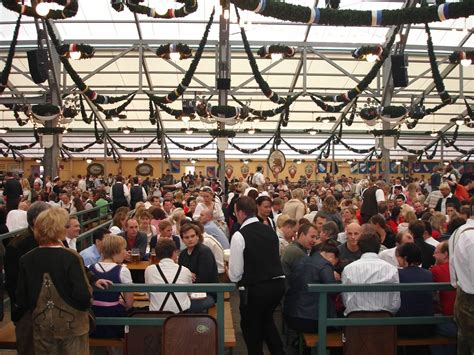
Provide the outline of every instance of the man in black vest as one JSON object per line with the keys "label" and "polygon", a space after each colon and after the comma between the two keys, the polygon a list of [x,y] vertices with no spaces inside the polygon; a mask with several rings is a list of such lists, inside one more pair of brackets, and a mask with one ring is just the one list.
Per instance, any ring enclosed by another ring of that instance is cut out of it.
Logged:
{"label": "man in black vest", "polygon": [[255,200],[245,196],[238,199],[235,204],[235,213],[238,222],[242,227],[233,235],[231,243],[231,253],[229,263],[229,277],[231,281],[238,282],[240,295],[241,328],[249,354],[263,354],[262,348],[264,340],[272,354],[284,354],[283,344],[274,322],[273,314],[285,292],[284,278],[279,256],[279,243],[277,235],[272,228],[258,221],[255,215],[256,207]]}
{"label": "man in black vest", "polygon": [[131,187],[130,192],[130,201],[131,201],[130,205],[132,209],[135,209],[136,205],[136,203],[141,202],[145,202],[147,198],[147,195],[145,190],[139,183],[139,178],[135,176],[133,180],[134,185]]}
{"label": "man in black vest", "polygon": [[362,224],[368,223],[371,217],[378,213],[378,203],[385,200],[384,191],[375,183],[376,181],[374,177],[372,177],[369,182],[368,188],[364,191],[363,191],[361,196],[363,200],[361,208],[361,214]]}
{"label": "man in black vest", "polygon": [[21,185],[17,178],[14,177],[12,172],[7,172],[7,178],[4,184],[4,188],[3,193],[6,199],[6,206],[7,212],[18,208],[19,203],[23,194],[23,190]]}
{"label": "man in black vest", "polygon": [[123,182],[123,178],[119,175],[116,179],[116,183],[112,186],[110,194],[112,201],[112,210],[114,215],[117,209],[122,206],[129,207],[130,193],[128,188]]}

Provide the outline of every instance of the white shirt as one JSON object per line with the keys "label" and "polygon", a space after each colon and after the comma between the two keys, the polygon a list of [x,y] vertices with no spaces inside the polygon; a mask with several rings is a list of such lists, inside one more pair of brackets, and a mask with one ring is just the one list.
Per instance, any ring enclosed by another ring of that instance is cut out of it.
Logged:
{"label": "white shirt", "polygon": [[69,248],[77,251],[76,242],[77,241],[76,238],[72,238],[72,239],[66,236],[66,238],[65,238],[67,245],[68,243]]}
{"label": "white shirt", "polygon": [[449,240],[449,247],[450,253],[449,260],[451,284],[455,287],[459,286],[464,292],[469,294],[474,295],[474,219],[469,219],[466,224],[457,229]]}
{"label": "white shirt", "polygon": [[6,220],[6,225],[9,231],[11,232],[16,230],[23,229],[28,227],[27,218],[27,211],[16,209],[15,209],[8,212]]}
{"label": "white shirt", "polygon": [[[244,258],[245,240],[239,230],[233,234],[231,241],[231,249],[229,263],[229,277],[232,282],[236,282],[240,281],[243,275],[244,269]],[[249,224],[258,222],[257,217],[251,217],[244,221],[240,228],[241,229]]]}
{"label": "white shirt", "polygon": [[218,240],[211,235],[207,233],[203,233],[204,241],[203,239],[203,244],[210,248],[215,258],[217,266],[218,271],[219,275],[225,272],[224,261],[224,250]]}
{"label": "white shirt", "polygon": [[[398,269],[392,265],[378,258],[376,253],[364,253],[359,260],[353,262],[344,268],[341,279],[343,284],[368,284],[391,283],[399,283]],[[387,311],[395,314],[400,307],[400,292],[347,292],[342,294],[343,301],[346,308],[344,312],[345,316],[354,311]]]}
{"label": "white shirt", "polygon": [[384,192],[383,190],[379,188],[379,189],[376,190],[376,194],[375,195],[377,203],[384,201],[385,201],[385,197]]}
{"label": "white shirt", "polygon": [[[124,195],[128,203],[130,203],[130,193],[129,189],[126,184],[123,184],[122,182],[123,187]],[[111,189],[110,192],[110,197],[113,201],[113,189]]]}
{"label": "white shirt", "polygon": [[265,179],[264,175],[260,172],[256,172],[253,177],[252,180],[252,184],[253,184],[257,186],[263,186],[265,183]]}
{"label": "white shirt", "polygon": [[[213,220],[216,221],[224,221],[225,218],[222,210],[222,206],[220,202],[216,201],[214,201],[213,216]],[[192,217],[194,221],[195,220],[199,220],[200,215],[202,210],[208,208],[207,206],[202,203],[198,203],[198,204]]]}
{"label": "white shirt", "polygon": [[87,187],[86,182],[84,179],[80,179],[78,182],[78,189],[82,191],[82,192],[87,191]]}
{"label": "white shirt", "polygon": [[426,243],[431,245],[435,247],[439,244],[440,244],[437,240],[432,237],[430,237],[425,240]]}
{"label": "white shirt", "polygon": [[[172,259],[167,258],[160,260],[159,265],[168,282],[172,283],[179,267]],[[165,284],[155,264],[148,266],[145,270],[145,284]],[[149,310],[152,311],[159,311],[166,296],[167,292],[149,292],[150,303]],[[175,283],[178,284],[192,284],[192,276],[190,270],[183,266],[182,265],[181,271]],[[190,308],[191,302],[188,293],[178,292],[174,292],[175,295],[183,311]],[[170,311],[174,313],[180,313],[178,306],[171,295],[167,301],[162,311]]]}
{"label": "white shirt", "polygon": [[453,195],[452,193],[448,193],[450,194],[445,197],[442,197],[440,208],[440,212],[444,214],[446,214],[446,209],[447,199],[453,197]]}
{"label": "white shirt", "polygon": [[394,266],[398,268],[399,266],[398,261],[396,257],[396,247],[388,249],[379,252],[378,256],[380,259],[385,261]]}

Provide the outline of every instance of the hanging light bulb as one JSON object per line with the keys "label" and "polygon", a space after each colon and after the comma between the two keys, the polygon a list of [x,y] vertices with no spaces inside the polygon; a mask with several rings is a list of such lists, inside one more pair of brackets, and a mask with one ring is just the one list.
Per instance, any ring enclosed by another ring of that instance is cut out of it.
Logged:
{"label": "hanging light bulb", "polygon": [[372,63],[376,62],[375,61],[379,60],[379,56],[375,54],[370,53],[368,54],[367,54],[366,58],[367,62]]}
{"label": "hanging light bulb", "polygon": [[302,163],[301,159],[297,159],[296,161],[296,165],[297,163],[298,165]]}
{"label": "hanging light bulb", "polygon": [[460,62],[463,67],[466,67],[471,65],[472,63],[472,59],[468,58],[464,58],[463,60],[462,58]]}
{"label": "hanging light bulb", "polygon": [[181,56],[179,52],[178,52],[172,51],[174,52],[170,52],[170,60],[174,61],[172,62],[176,62],[181,59],[180,58]]}
{"label": "hanging light bulb", "polygon": [[36,5],[35,9],[36,13],[40,16],[42,17],[46,17],[49,14],[50,8],[49,4],[45,2],[40,2]]}
{"label": "hanging light bulb", "polygon": [[92,163],[92,159],[91,158],[87,158],[86,160],[87,164],[91,164]]}
{"label": "hanging light bulb", "polygon": [[438,131],[437,133],[434,129],[430,134],[431,137],[437,137],[438,135]]}
{"label": "hanging light bulb", "polygon": [[159,0],[155,8],[155,12],[159,15],[162,16],[166,15],[169,9],[169,2],[164,0]]}
{"label": "hanging light bulb", "polygon": [[130,130],[128,127],[124,127],[122,130],[123,133],[126,134],[130,134],[131,131]]}
{"label": "hanging light bulb", "polygon": [[252,135],[256,133],[255,129],[253,128],[252,128],[248,130],[248,134]]}
{"label": "hanging light bulb", "polygon": [[395,162],[396,165],[401,165],[401,161],[398,160],[396,161]]}
{"label": "hanging light bulb", "polygon": [[245,160],[244,158],[243,163],[247,165],[249,162],[246,158]]}
{"label": "hanging light bulb", "polygon": [[117,116],[112,116],[111,118],[112,122],[119,122],[120,118]]}
{"label": "hanging light bulb", "polygon": [[69,52],[69,54],[70,58],[74,60],[77,60],[81,59],[82,55],[83,54],[79,51],[71,51],[73,52]]}
{"label": "hanging light bulb", "polygon": [[271,59],[273,62],[276,61],[283,59],[283,54],[281,53],[272,53],[271,55]]}
{"label": "hanging light bulb", "polygon": [[193,130],[191,128],[187,128],[185,131],[186,134],[188,135],[192,135],[193,134]]}
{"label": "hanging light bulb", "polygon": [[310,129],[308,132],[309,134],[314,136],[315,135],[317,134],[317,130],[313,129]]}
{"label": "hanging light bulb", "polygon": [[144,159],[143,158],[139,158],[138,161],[139,164],[143,164],[144,163]]}
{"label": "hanging light bulb", "polygon": [[43,161],[42,160],[41,158],[37,158],[36,160],[35,158],[35,162],[39,164]]}
{"label": "hanging light bulb", "polygon": [[350,165],[354,162],[350,159],[346,161],[348,162],[347,163]]}
{"label": "hanging light bulb", "polygon": [[192,165],[195,165],[196,161],[195,159],[191,159],[190,161]]}
{"label": "hanging light bulb", "polygon": [[4,127],[0,127],[0,134],[6,134],[8,131],[8,129]]}
{"label": "hanging light bulb", "polygon": [[181,120],[186,123],[190,121],[190,117],[188,116],[181,116]]}

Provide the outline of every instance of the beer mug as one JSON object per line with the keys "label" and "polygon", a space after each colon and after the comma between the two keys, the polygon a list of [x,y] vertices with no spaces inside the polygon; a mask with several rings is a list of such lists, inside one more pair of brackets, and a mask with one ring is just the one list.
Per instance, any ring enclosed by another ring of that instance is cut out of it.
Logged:
{"label": "beer mug", "polygon": [[134,262],[139,262],[140,260],[140,250],[137,248],[132,248],[131,251],[131,261]]}

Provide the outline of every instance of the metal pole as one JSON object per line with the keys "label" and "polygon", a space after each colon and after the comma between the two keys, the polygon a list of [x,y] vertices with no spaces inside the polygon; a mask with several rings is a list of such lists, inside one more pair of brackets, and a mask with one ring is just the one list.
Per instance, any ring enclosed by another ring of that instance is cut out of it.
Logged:
{"label": "metal pole", "polygon": [[[230,79],[230,50],[229,39],[230,35],[229,30],[230,6],[230,0],[221,0],[222,12],[220,15],[219,28],[219,39],[218,62],[218,79]],[[225,151],[218,148],[217,152],[218,168],[218,174],[224,194],[223,195],[223,203],[226,199],[225,182]],[[220,106],[227,105],[228,99],[228,90],[218,85],[218,102]],[[225,123],[221,122],[218,122],[218,130],[225,130]],[[223,16],[226,12],[229,16]]]}

